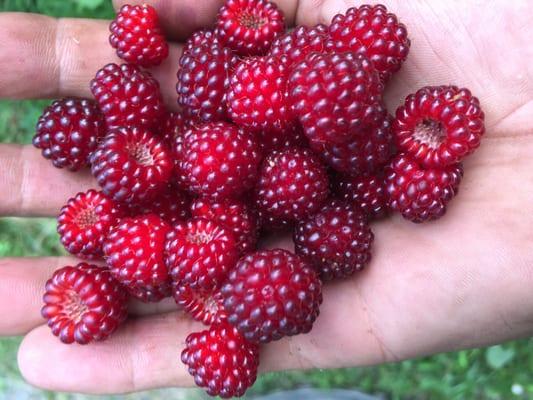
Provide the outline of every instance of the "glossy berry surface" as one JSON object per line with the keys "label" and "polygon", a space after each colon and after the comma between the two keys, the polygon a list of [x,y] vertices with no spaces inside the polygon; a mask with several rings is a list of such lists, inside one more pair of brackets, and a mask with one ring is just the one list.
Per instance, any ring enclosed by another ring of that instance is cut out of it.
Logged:
{"label": "glossy berry surface", "polygon": [[312,27],[299,26],[292,30],[287,32],[275,40],[268,55],[280,58],[288,68],[305,60],[308,55],[315,52],[321,53],[325,51],[326,41],[328,37],[328,27],[322,24],[318,24]]}
{"label": "glossy berry surface", "polygon": [[177,137],[183,135],[186,130],[190,127],[191,121],[186,118],[182,112],[168,112],[165,117],[163,123],[160,125],[158,134],[163,140],[166,145],[170,148],[172,147]]}
{"label": "glossy berry surface", "polygon": [[158,215],[163,220],[172,225],[176,223],[185,221],[190,215],[190,198],[188,194],[182,191],[174,185],[169,185],[165,190],[154,199],[152,199],[144,203],[136,204],[130,207],[130,215],[133,216],[152,214]]}
{"label": "glossy berry surface", "polygon": [[370,219],[376,219],[384,217],[388,214],[389,209],[388,205],[389,199],[385,179],[382,173],[364,174],[357,176],[342,176],[337,178],[335,183],[336,193],[341,199],[353,206],[360,208],[366,215]]}
{"label": "glossy berry surface", "polygon": [[173,283],[173,296],[178,306],[180,306],[196,320],[208,325],[220,323],[226,319],[226,314],[223,305],[223,297],[218,289],[205,290],[201,289],[192,289],[190,286],[177,283]]}

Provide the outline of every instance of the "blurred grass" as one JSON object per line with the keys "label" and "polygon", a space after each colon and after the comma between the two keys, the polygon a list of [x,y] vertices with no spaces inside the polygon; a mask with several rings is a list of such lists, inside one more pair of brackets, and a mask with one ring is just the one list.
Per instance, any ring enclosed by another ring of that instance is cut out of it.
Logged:
{"label": "blurred grass", "polygon": [[[250,397],[279,390],[299,387],[334,388],[357,388],[362,391],[380,395],[388,399],[495,399],[533,399],[533,340],[522,340],[488,348],[437,355],[418,360],[369,368],[302,371],[265,374],[249,392]],[[64,253],[55,233],[55,221],[50,219],[32,219],[0,218],[0,256],[23,256],[54,255]],[[0,11],[30,11],[56,16],[99,18],[110,18],[113,13],[110,2],[106,0],[0,0]],[[0,141],[12,143],[30,143],[35,123],[47,101],[22,101],[0,100]],[[22,382],[16,364],[16,352],[20,338],[3,338],[0,342],[0,399],[27,398],[60,400],[73,398],[80,399],[85,397],[49,393],[33,390]],[[163,390],[126,398],[160,399],[183,398],[183,392]],[[186,390],[187,398],[198,398],[198,392]]]}

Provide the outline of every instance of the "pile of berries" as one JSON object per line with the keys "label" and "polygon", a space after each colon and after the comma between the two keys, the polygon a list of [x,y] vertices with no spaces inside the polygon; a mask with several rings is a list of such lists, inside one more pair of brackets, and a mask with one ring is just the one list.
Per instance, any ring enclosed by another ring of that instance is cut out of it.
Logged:
{"label": "pile of berries", "polygon": [[[160,28],[156,11],[150,6],[123,6],[110,27],[110,43],[126,63],[105,65],[89,84],[95,100],[69,98],[56,101],[41,116],[33,143],[57,167],[74,171],[89,166],[101,189],[76,194],[60,211],[58,233],[67,251],[86,260],[104,260],[99,264],[82,263],[57,270],[47,283],[42,312],[52,330],[63,342],[84,344],[109,337],[127,318],[127,300],[131,297],[152,303],[172,295],[178,305],[209,329],[188,335],[181,357],[198,386],[223,397],[240,396],[255,382],[259,361],[259,345],[310,331],[320,311],[322,282],[350,277],[369,264],[374,236],[368,223],[396,211],[415,223],[441,218],[458,189],[463,173],[462,160],[478,147],[484,131],[484,116],[477,98],[467,90],[452,86],[425,87],[408,96],[392,116],[383,102],[384,87],[406,59],[410,48],[406,27],[382,5],[354,7],[333,18],[330,25],[300,26],[285,32],[284,16],[275,4],[266,0],[226,0],[212,29],[195,32],[185,44],[177,75],[177,98],[181,111],[172,113],[165,108],[157,81],[145,68],[158,65],[168,56],[168,45]],[[295,252],[279,249],[257,250],[261,237],[274,230],[292,230]]]}

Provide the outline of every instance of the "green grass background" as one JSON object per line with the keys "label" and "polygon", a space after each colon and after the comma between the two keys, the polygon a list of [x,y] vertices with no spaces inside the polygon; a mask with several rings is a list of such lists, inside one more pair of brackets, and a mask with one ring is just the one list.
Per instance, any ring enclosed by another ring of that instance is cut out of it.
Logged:
{"label": "green grass background", "polygon": [[[487,348],[437,355],[417,360],[369,368],[355,368],[267,374],[261,377],[249,392],[250,396],[268,393],[277,390],[301,387],[332,388],[353,388],[389,399],[533,399],[533,340],[521,340]],[[0,256],[23,256],[54,255],[63,253],[55,232],[55,222],[50,219],[32,219],[0,218]],[[109,18],[114,14],[109,0],[0,0],[0,11],[22,11],[43,13],[56,16],[100,18]],[[86,397],[38,391],[25,384],[19,374],[16,363],[16,351],[21,338],[2,338],[0,342],[0,399],[44,398],[58,400],[74,398],[79,399]],[[36,121],[47,101],[22,101],[0,100],[0,141],[12,143],[30,143]],[[199,398],[199,391],[170,391],[166,390],[128,396],[133,399],[184,398]]]}

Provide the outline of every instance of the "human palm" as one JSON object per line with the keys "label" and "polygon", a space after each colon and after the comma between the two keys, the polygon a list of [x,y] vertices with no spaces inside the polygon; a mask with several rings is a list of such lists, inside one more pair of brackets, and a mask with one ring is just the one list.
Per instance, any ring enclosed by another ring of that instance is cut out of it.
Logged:
{"label": "human palm", "polygon": [[[373,225],[376,239],[371,266],[349,280],[325,285],[322,312],[311,333],[282,340],[263,347],[261,363],[262,371],[293,368],[354,366],[392,361],[461,348],[480,346],[533,334],[533,236],[530,229],[533,224],[533,61],[532,29],[533,9],[526,1],[445,2],[389,0],[386,4],[408,26],[412,43],[410,55],[401,72],[393,78],[385,98],[392,111],[407,94],[427,84],[455,84],[468,87],[480,99],[486,113],[487,132],[480,149],[465,163],[465,176],[459,196],[450,205],[447,217],[435,223],[414,225],[397,216]],[[109,340],[87,346],[65,346],[52,336],[40,317],[41,297],[44,283],[54,269],[77,261],[67,257],[2,259],[0,265],[0,335],[26,335],[19,351],[19,368],[30,383],[49,389],[96,393],[124,392],[164,386],[189,385],[192,381],[178,357],[187,333],[202,328],[176,309],[171,300],[157,305],[132,304],[133,318]],[[24,98],[75,96],[90,96],[88,82],[99,67],[117,59],[107,42],[107,21],[56,19],[36,15],[7,13],[0,15],[0,96]],[[69,196],[95,185],[89,174],[74,174],[53,168],[30,146],[0,145],[1,215],[53,216]],[[156,5],[166,29],[176,41],[183,40],[192,30],[212,22],[221,1],[174,0],[138,1]],[[329,21],[334,14],[360,2],[336,0],[279,0],[289,22],[308,25]],[[173,44],[169,59],[153,72],[160,81],[168,106],[175,107],[175,74],[181,45]],[[264,245],[290,247],[290,240],[272,240]]]}

